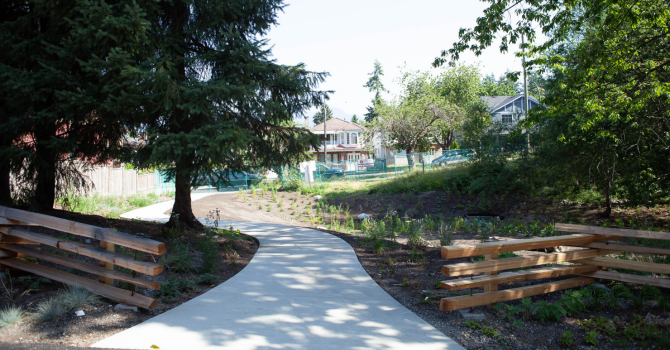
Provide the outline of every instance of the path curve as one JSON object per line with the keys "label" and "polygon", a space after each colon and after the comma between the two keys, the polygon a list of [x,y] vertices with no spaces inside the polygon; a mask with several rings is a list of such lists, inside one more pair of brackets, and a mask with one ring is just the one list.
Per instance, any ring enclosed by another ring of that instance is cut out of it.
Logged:
{"label": "path curve", "polygon": [[[93,347],[132,349],[148,349],[154,344],[161,349],[434,349],[465,349],[396,301],[376,284],[362,268],[352,248],[341,239],[323,232],[305,228],[275,224],[234,221],[224,221],[245,233],[256,237],[260,242],[260,247],[247,267],[227,281],[194,299],[136,326],[96,343]],[[124,214],[124,217],[161,221],[167,220],[165,202]]]}

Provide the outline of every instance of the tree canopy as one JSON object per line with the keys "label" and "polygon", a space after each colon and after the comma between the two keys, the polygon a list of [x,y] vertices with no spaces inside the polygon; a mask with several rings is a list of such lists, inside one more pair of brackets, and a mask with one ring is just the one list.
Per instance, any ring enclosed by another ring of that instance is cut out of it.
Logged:
{"label": "tree canopy", "polygon": [[[492,1],[484,16],[477,20],[477,26],[471,29],[462,29],[459,34],[460,40],[434,60],[434,64],[455,63],[463,51],[470,50],[479,56],[486,47],[491,46],[495,37],[501,37],[500,52],[508,52],[510,44],[518,43],[523,35],[526,40],[526,66],[532,72],[552,74],[551,86],[543,103],[547,108],[541,108],[526,121],[526,127],[536,124],[556,132],[553,136],[547,135],[545,146],[553,151],[538,154],[572,165],[567,171],[571,176],[592,184],[606,197],[606,216],[611,212],[611,199],[613,191],[635,203],[650,205],[670,194],[670,117],[668,105],[670,101],[670,56],[666,55],[670,47],[670,9],[664,1],[647,0],[625,3],[609,0],[587,0],[567,2],[555,0],[522,2],[510,1]],[[537,29],[549,38],[543,43],[537,42]],[[519,20],[513,24],[509,15],[512,11]]]}
{"label": "tree canopy", "polygon": [[375,59],[373,72],[367,74],[370,76],[367,82],[364,86],[368,88],[370,92],[374,92],[375,94],[371,106],[366,107],[368,112],[364,114],[366,122],[371,122],[377,118],[378,114],[375,110],[375,105],[382,101],[381,93],[386,92],[386,90],[380,78],[384,75],[381,63]]}
{"label": "tree canopy", "polygon": [[332,110],[328,104],[324,104],[324,105],[318,107],[318,111],[314,114],[313,119],[314,125],[317,125],[324,122],[324,108],[326,117],[325,120],[329,120],[333,118],[333,114]]}

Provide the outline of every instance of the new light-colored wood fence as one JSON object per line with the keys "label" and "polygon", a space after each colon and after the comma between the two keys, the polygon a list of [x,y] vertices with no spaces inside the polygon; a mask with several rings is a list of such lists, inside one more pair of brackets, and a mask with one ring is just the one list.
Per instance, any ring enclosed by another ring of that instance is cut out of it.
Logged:
{"label": "new light-colored wood fence", "polygon": [[[462,296],[443,298],[440,304],[440,311],[450,311],[522,298],[590,284],[599,279],[611,280],[670,288],[670,279],[616,272],[603,270],[611,268],[649,272],[660,274],[670,274],[670,265],[619,259],[605,256],[622,252],[630,252],[638,254],[670,255],[670,249],[665,249],[605,242],[626,237],[662,240],[670,240],[670,233],[661,232],[617,229],[566,224],[556,224],[555,231],[576,233],[572,235],[526,239],[487,242],[479,244],[441,247],[442,258],[449,259],[484,255],[486,260],[469,263],[455,263],[442,266],[441,271],[447,277],[468,276],[457,279],[441,281],[441,288],[456,290],[484,287],[484,293]],[[580,247],[581,249],[550,253],[538,253],[533,256],[516,257],[497,259],[499,253],[559,247],[560,246]],[[577,276],[568,279],[522,287],[502,290],[498,290],[499,284],[517,281],[558,277],[570,275]],[[505,272],[499,271],[539,266],[543,267],[519,271]],[[553,265],[562,262],[570,262],[570,265]]]}
{"label": "new light-colored wood fence", "polygon": [[[112,230],[45,215],[0,206],[0,264],[35,274],[53,280],[87,289],[104,297],[131,305],[151,309],[157,305],[156,300],[134,292],[114,287],[114,280],[120,281],[152,289],[160,289],[160,285],[150,280],[115,270],[115,265],[147,275],[154,276],[163,272],[163,267],[156,263],[138,261],[134,257],[116,253],[114,247],[117,245],[156,255],[164,254],[166,250],[164,243]],[[67,233],[100,241],[100,247],[27,230],[19,226],[40,226]],[[94,274],[99,276],[99,282],[21,259],[23,257],[30,257]],[[40,250],[40,244],[99,260],[99,266]]]}

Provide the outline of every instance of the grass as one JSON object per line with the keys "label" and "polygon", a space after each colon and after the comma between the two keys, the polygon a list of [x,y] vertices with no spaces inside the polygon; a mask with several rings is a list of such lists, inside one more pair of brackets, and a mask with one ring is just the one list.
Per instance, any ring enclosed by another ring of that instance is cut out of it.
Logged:
{"label": "grass", "polygon": [[[97,193],[92,196],[78,196],[70,194],[57,200],[57,204],[66,210],[80,213],[101,215],[110,218],[118,218],[120,214],[142,207],[148,206],[158,202],[162,201],[161,197],[154,193],[138,194],[126,196],[120,196],[114,195],[104,196]],[[173,196],[173,194],[167,194],[166,197]]]}
{"label": "grass", "polygon": [[8,306],[1,310],[0,311],[0,328],[2,328],[13,325],[17,323],[24,317],[26,313],[21,307],[17,306]]}
{"label": "grass", "polygon": [[40,302],[37,307],[35,314],[35,316],[39,321],[44,322],[56,319],[68,312],[70,309],[63,301],[61,298],[56,297],[54,298],[46,299]]}
{"label": "grass", "polygon": [[67,307],[72,310],[80,310],[87,306],[97,303],[99,301],[99,297],[85,289],[76,287],[68,287],[61,293],[60,298]]}

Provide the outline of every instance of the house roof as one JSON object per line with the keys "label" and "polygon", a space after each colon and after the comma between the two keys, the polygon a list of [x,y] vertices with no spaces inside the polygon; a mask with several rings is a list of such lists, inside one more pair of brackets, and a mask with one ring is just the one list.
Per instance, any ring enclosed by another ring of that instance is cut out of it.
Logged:
{"label": "house roof", "polygon": [[[341,119],[337,118],[333,118],[326,121],[326,127],[327,131],[348,131],[367,130],[367,128],[356,123],[354,123]],[[324,123],[320,123],[309,130],[315,132],[323,132],[324,128]]]}
{"label": "house roof", "polygon": [[[490,112],[494,112],[501,107],[505,106],[510,103],[515,101],[525,96],[522,94],[512,96],[481,96],[480,99],[487,103]],[[529,100],[531,100],[539,104],[537,100],[531,96],[529,96]]]}

